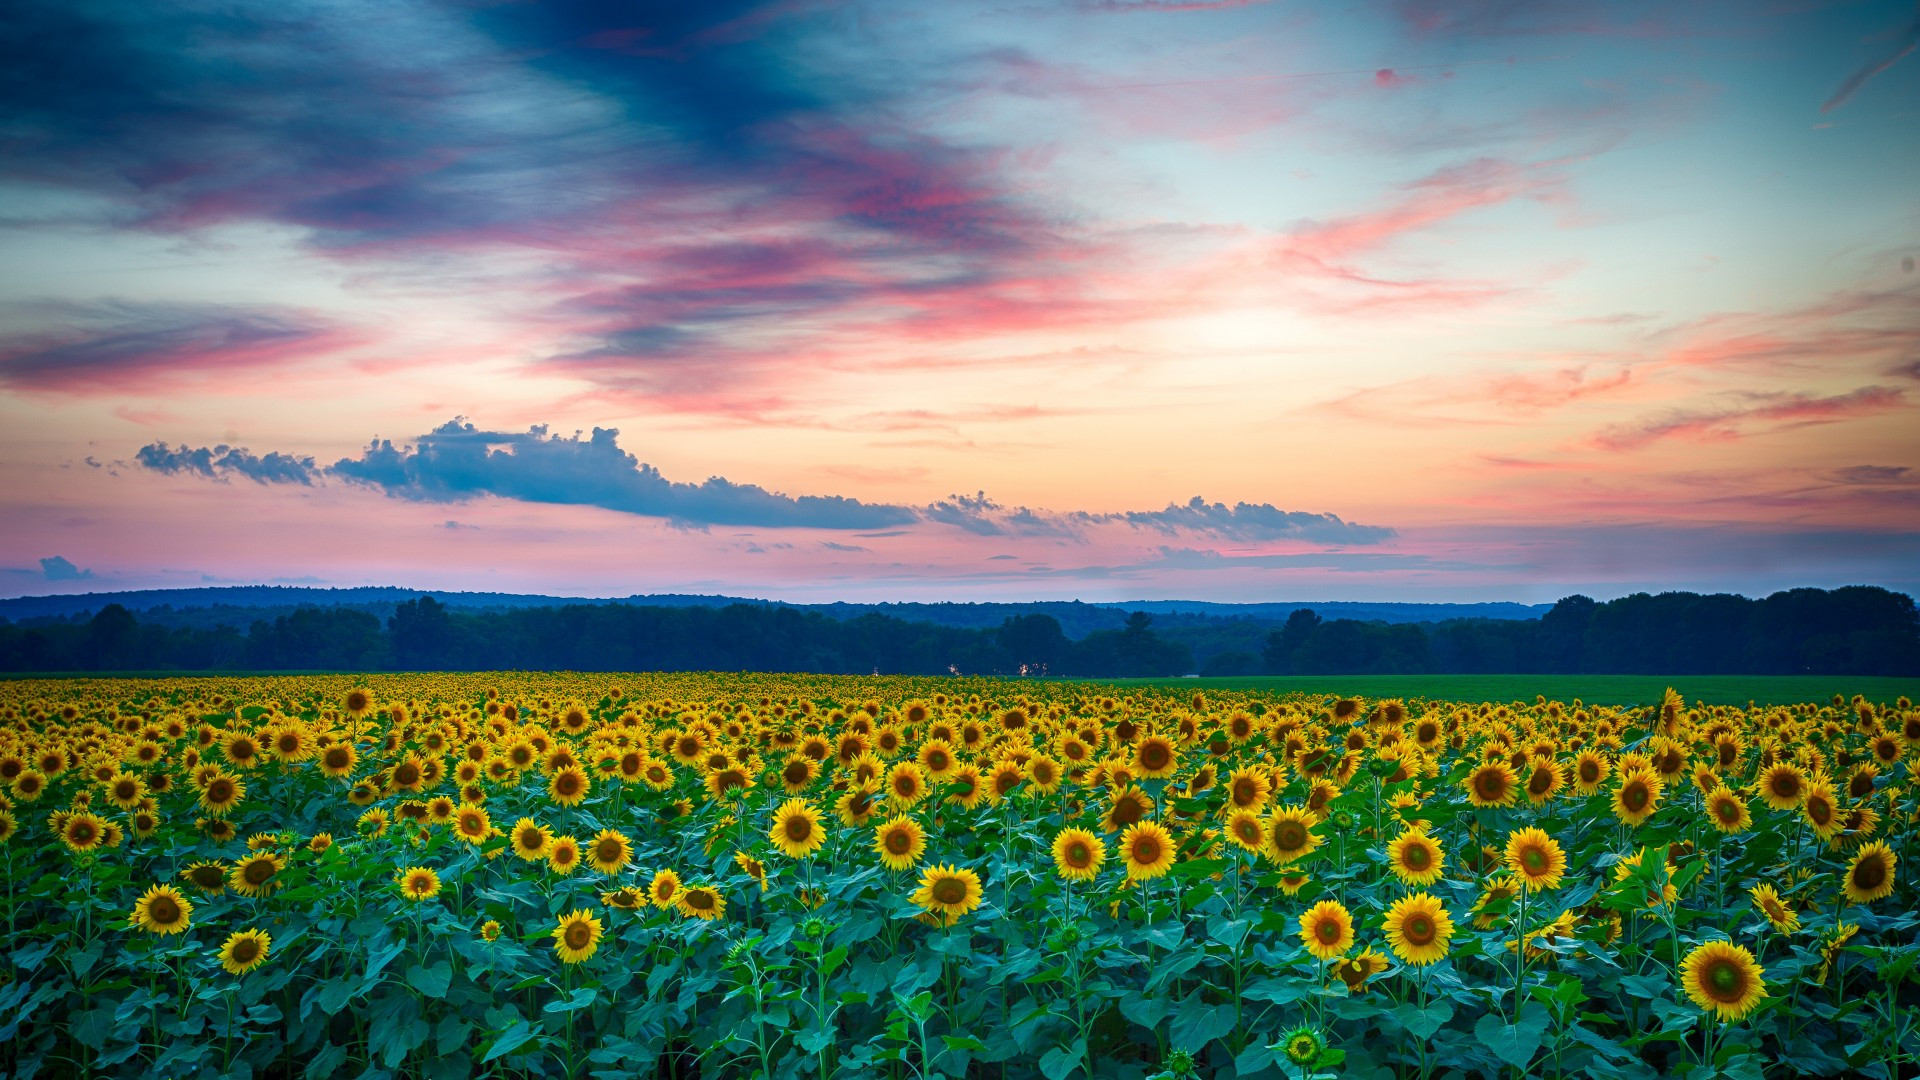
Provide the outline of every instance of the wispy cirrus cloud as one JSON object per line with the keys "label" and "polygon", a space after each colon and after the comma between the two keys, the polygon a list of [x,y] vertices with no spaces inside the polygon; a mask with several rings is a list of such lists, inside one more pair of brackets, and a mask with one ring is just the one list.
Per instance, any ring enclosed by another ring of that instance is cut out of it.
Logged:
{"label": "wispy cirrus cloud", "polygon": [[87,305],[38,305],[25,312],[37,321],[59,318],[57,329],[10,334],[0,338],[0,383],[24,390],[80,395],[105,395],[173,390],[194,386],[230,387],[272,370],[335,354],[364,340],[362,334],[313,313],[274,307],[201,304],[114,303]]}
{"label": "wispy cirrus cloud", "polygon": [[1739,395],[1744,401],[1718,408],[1699,410],[1672,410],[1603,429],[1595,438],[1596,445],[1609,450],[1632,450],[1666,439],[1728,440],[1746,437],[1756,432],[1836,422],[1858,416],[1912,407],[1902,390],[1879,386],[1866,386],[1841,394],[1822,396],[1805,393],[1766,392]]}

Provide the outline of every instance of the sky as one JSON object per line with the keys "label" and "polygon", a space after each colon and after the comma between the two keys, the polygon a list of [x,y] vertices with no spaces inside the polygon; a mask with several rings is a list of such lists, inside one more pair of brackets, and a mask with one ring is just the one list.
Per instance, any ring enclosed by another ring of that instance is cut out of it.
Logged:
{"label": "sky", "polygon": [[402,0],[315,3],[23,0],[0,30],[0,595],[267,583],[618,595],[687,591],[811,601],[1087,599],[1527,601],[1674,589],[1741,592],[1861,584],[1920,589],[1920,7],[1891,0],[1535,0],[918,2]]}

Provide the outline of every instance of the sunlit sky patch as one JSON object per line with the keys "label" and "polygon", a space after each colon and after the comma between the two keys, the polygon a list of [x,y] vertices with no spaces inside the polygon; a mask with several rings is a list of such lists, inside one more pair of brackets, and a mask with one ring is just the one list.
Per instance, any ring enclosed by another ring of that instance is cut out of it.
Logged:
{"label": "sunlit sky patch", "polygon": [[1920,56],[1920,12],[1909,2],[1591,3],[1413,0],[1384,3],[558,3],[396,0],[377,4],[26,3],[0,35],[0,591],[11,594],[274,580],[603,595],[702,591],[799,599],[1540,599],[1677,587],[1762,593],[1794,585],[1920,586]]}

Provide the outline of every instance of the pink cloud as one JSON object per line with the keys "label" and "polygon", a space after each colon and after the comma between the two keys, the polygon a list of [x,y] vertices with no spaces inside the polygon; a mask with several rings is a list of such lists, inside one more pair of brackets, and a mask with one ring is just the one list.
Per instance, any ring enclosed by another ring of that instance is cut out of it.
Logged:
{"label": "pink cloud", "polygon": [[1605,429],[1594,439],[1600,449],[1630,451],[1670,437],[1712,442],[1736,439],[1761,433],[1814,424],[1820,424],[1911,407],[1902,390],[1868,385],[1844,394],[1821,397],[1803,393],[1768,393],[1747,395],[1757,403],[1711,410],[1678,410]]}

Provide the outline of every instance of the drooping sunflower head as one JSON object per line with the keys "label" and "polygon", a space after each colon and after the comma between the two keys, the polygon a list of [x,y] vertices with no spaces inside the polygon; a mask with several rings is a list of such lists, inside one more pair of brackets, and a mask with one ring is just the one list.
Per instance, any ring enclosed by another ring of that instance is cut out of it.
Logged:
{"label": "drooping sunflower head", "polygon": [[266,932],[248,929],[236,932],[230,935],[222,946],[218,955],[222,968],[231,974],[240,975],[259,967],[267,961],[271,945],[271,937]]}
{"label": "drooping sunflower head", "polygon": [[1516,880],[1532,890],[1554,889],[1560,885],[1567,864],[1564,853],[1559,844],[1541,829],[1530,827],[1510,833],[1505,852],[1506,866]]}
{"label": "drooping sunflower head", "polygon": [[912,869],[926,849],[924,831],[917,821],[901,814],[875,828],[874,848],[884,866],[890,870],[899,871]]}
{"label": "drooping sunflower head", "polygon": [[170,886],[157,885],[150,887],[138,900],[128,919],[131,924],[150,933],[168,935],[184,932],[189,926],[193,909],[192,904],[179,892]]}
{"label": "drooping sunflower head", "polygon": [[225,891],[227,867],[219,861],[196,861],[181,872],[181,878],[208,895],[217,895]]}
{"label": "drooping sunflower head", "polygon": [[1088,830],[1077,828],[1062,829],[1055,837],[1052,850],[1057,873],[1065,880],[1088,881],[1097,876],[1104,862],[1105,844],[1100,838]]}
{"label": "drooping sunflower head", "polygon": [[707,921],[715,920],[724,916],[726,904],[725,899],[712,887],[704,885],[697,885],[686,888],[679,895],[677,906],[683,915]]}
{"label": "drooping sunflower head", "polygon": [[1336,900],[1323,900],[1303,914],[1299,921],[1299,936],[1310,954],[1323,961],[1335,959],[1350,949],[1354,943],[1352,916],[1345,906]]}
{"label": "drooping sunflower head", "polygon": [[1763,978],[1764,972],[1747,949],[1728,942],[1709,942],[1695,947],[1682,961],[1680,975],[1684,991],[1695,1004],[1725,1022],[1736,1022],[1748,1015],[1767,996]]}

